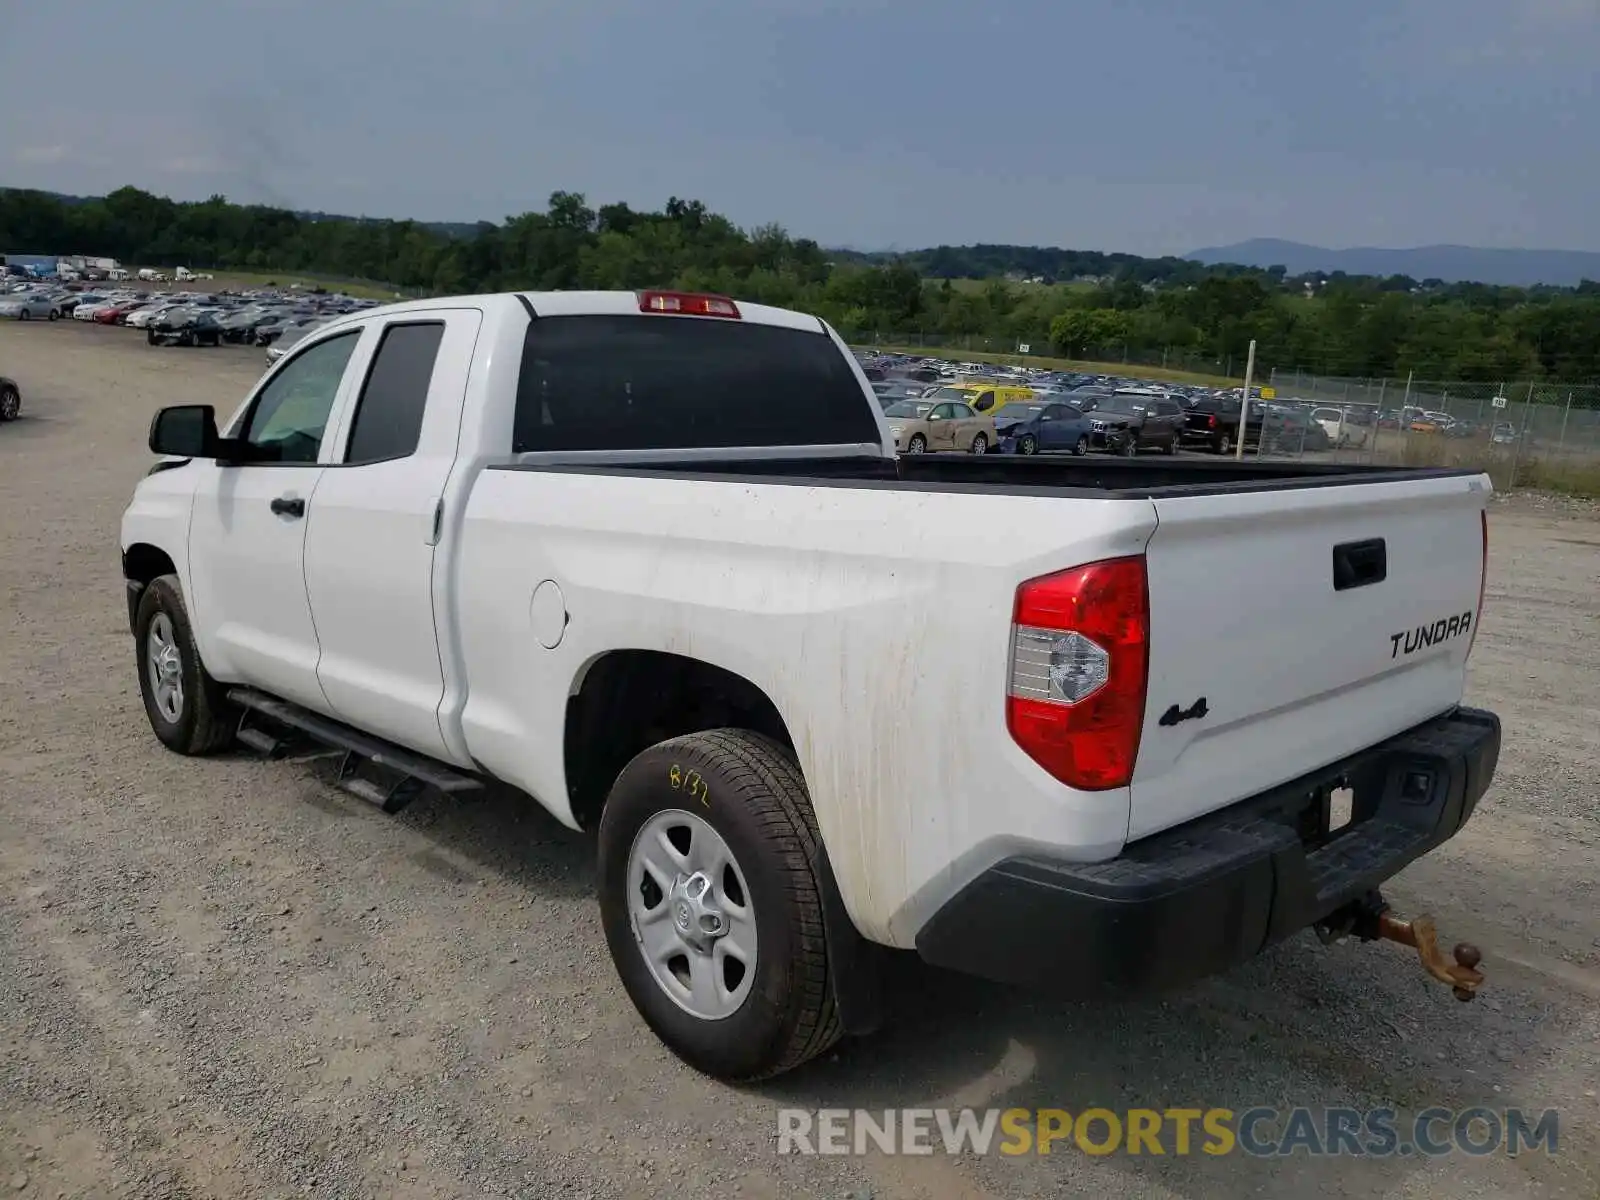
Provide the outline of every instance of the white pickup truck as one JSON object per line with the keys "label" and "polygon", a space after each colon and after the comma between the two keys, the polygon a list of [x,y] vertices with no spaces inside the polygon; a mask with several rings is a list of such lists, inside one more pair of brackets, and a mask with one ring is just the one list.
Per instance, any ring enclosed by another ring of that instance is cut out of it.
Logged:
{"label": "white pickup truck", "polygon": [[[778,1074],[882,1019],[876,971],[884,948],[914,950],[931,963],[1077,995],[1171,986],[1226,968],[1301,930],[1413,941],[1432,973],[1471,996],[1475,960],[1443,966],[1426,933],[1386,914],[1377,885],[1455,833],[1491,782],[1499,751],[1499,720],[1459,705],[1482,598],[1490,483],[1474,472],[1200,459],[897,457],[868,383],[836,332],[813,316],[692,293],[570,293],[489,295],[401,304],[340,318],[315,331],[270,369],[222,430],[206,405],[162,409],[150,426],[154,465],[121,522],[122,559],[143,704],[158,739],[185,755],[241,743],[270,754],[296,737],[346,750],[341,782],[391,811],[425,787],[464,793],[491,779],[514,785],[568,827],[598,830],[598,898],[615,967],[644,1020],[689,1064],[728,1079]],[[1331,817],[1338,789],[1351,792],[1349,822]]]}

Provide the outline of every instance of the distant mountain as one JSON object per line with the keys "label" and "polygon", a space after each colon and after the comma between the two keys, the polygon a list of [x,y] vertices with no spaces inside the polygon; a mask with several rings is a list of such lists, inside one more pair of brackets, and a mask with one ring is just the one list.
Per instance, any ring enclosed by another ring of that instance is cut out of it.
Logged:
{"label": "distant mountain", "polygon": [[1419,281],[1430,279],[1524,287],[1539,284],[1572,287],[1587,279],[1600,281],[1600,252],[1517,249],[1493,249],[1452,245],[1435,245],[1404,249],[1370,248],[1331,249],[1290,241],[1262,238],[1225,246],[1197,250],[1184,257],[1205,264],[1235,264],[1264,268],[1282,264],[1290,276],[1319,271],[1374,276],[1404,275]]}

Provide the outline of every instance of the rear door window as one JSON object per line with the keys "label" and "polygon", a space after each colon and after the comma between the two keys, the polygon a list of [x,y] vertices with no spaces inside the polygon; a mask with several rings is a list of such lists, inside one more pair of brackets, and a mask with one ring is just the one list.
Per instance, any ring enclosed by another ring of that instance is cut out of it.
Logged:
{"label": "rear door window", "polygon": [[411,456],[418,447],[428,392],[445,326],[440,322],[390,324],[384,331],[357,404],[345,460],[348,464],[372,463]]}
{"label": "rear door window", "polygon": [[526,333],[513,429],[513,452],[755,447],[879,443],[881,436],[871,400],[862,389],[848,359],[824,333],[726,319],[623,314],[535,318]]}

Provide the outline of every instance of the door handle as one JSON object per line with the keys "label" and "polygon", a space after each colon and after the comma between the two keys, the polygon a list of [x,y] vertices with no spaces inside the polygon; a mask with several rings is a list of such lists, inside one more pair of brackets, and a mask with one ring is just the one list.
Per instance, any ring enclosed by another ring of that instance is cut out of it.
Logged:
{"label": "door handle", "polygon": [[278,497],[270,501],[270,509],[274,514],[298,519],[304,516],[306,509],[306,501],[300,498]]}
{"label": "door handle", "polygon": [[1382,537],[1335,545],[1333,549],[1333,584],[1335,592],[1368,586],[1385,580],[1387,563],[1386,542]]}

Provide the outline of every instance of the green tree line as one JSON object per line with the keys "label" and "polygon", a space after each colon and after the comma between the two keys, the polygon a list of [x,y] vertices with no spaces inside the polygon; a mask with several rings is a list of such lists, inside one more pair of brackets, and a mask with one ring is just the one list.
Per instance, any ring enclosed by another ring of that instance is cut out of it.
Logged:
{"label": "green tree line", "polygon": [[[17,253],[80,253],[113,257],[134,265],[320,273],[435,293],[514,289],[678,287],[817,312],[852,338],[990,339],[1003,348],[1022,341],[1072,357],[1201,363],[1239,367],[1253,338],[1261,366],[1348,377],[1415,374],[1423,379],[1590,381],[1600,380],[1600,286],[1528,289],[1344,276],[1287,277],[1283,268],[1208,267],[1184,260],[1014,247],[943,247],[896,257],[829,251],[774,224],[745,230],[697,201],[670,199],[659,212],[638,211],[623,203],[593,206],[579,193],[555,192],[544,209],[479,224],[466,234],[417,222],[336,217],[226,201],[177,202],[126,186],[102,198],[78,199],[25,190],[0,191],[0,248]],[[1007,279],[999,273],[1026,274],[1079,281],[1045,285]]]}

